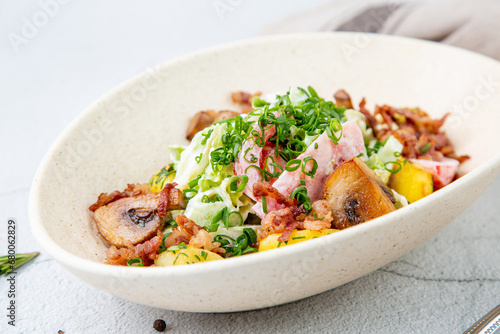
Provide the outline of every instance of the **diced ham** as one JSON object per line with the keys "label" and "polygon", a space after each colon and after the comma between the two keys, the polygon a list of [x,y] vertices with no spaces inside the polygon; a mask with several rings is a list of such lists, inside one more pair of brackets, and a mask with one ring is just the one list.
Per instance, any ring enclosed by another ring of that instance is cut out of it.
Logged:
{"label": "diced ham", "polygon": [[[275,163],[282,167],[283,172],[285,170],[286,162],[283,158],[275,155],[275,144],[270,143],[266,143],[266,144],[262,149],[262,158],[260,162],[260,167],[264,170],[270,172],[274,172],[275,168],[279,171],[281,170],[277,167],[269,165],[274,162]],[[278,178],[274,178],[270,180],[268,182],[271,186]],[[266,158],[267,160],[267,168],[266,165]],[[272,157],[268,159],[268,157]]]}
{"label": "diced ham", "polygon": [[411,159],[409,160],[420,165],[424,169],[428,171],[432,174],[433,178],[433,182],[436,189],[439,189],[449,184],[453,179],[456,174],[460,162],[455,159],[444,157],[442,161],[436,161],[421,159]]}
{"label": "diced ham", "polygon": [[[307,157],[311,157],[316,160],[318,167],[313,179],[303,173],[301,168],[291,172],[286,171],[282,173],[278,179],[272,186],[285,196],[290,196],[294,189],[300,187],[300,179],[304,179],[306,184],[307,192],[312,202],[320,199],[324,183],[330,174],[342,163],[366,151],[362,132],[358,124],[354,121],[348,121],[342,125],[343,129],[343,135],[336,146],[328,136],[326,132],[320,135],[305,151],[296,158],[302,160]],[[268,212],[283,208],[283,206],[273,202],[273,199],[266,200]],[[262,208],[262,203],[259,202],[254,205],[253,210],[262,219],[265,215]]]}
{"label": "diced ham", "polygon": [[[255,168],[248,168],[253,165],[259,167],[263,164],[263,147],[258,146],[254,141],[256,137],[251,137],[244,142],[241,150],[238,156],[238,161],[235,162],[234,170],[236,175],[241,175],[246,174],[249,179],[244,192],[247,196],[255,200],[252,189],[254,184],[262,180],[262,176],[259,170]],[[267,143],[268,139],[272,137],[276,132],[276,128],[274,126],[267,128],[264,132],[264,142]],[[258,131],[261,135],[261,130],[258,124],[254,124],[253,130]],[[253,159],[257,159],[256,162],[249,162]]]}

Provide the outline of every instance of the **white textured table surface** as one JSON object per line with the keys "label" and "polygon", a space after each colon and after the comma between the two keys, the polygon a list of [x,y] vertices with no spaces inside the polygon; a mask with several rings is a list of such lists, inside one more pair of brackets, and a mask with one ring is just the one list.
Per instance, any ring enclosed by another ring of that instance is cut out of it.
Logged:
{"label": "white textured table surface", "polygon": [[[185,2],[151,1],[141,5],[137,2],[109,1],[102,5],[99,1],[71,2],[54,6],[55,1],[0,2],[0,96],[2,119],[0,123],[1,135],[0,193],[1,207],[0,254],[7,253],[6,227],[9,217],[17,221],[17,251],[22,252],[41,251],[40,255],[34,262],[20,270],[17,276],[17,327],[8,326],[6,315],[8,284],[3,276],[0,285],[1,333],[56,333],[59,329],[69,333],[154,333],[152,322],[160,317],[166,321],[169,333],[266,333],[270,332],[395,333],[460,333],[500,302],[500,180],[496,181],[475,204],[440,233],[413,251],[376,272],[326,293],[287,305],[258,311],[230,314],[193,314],[169,311],[142,306],[118,299],[97,290],[76,279],[42,251],[30,231],[27,210],[30,185],[39,162],[57,136],[86,106],[118,84],[153,65],[211,45],[256,36],[262,25],[287,14],[309,8],[326,1],[268,1],[214,0]],[[38,27],[29,27],[38,19]]]}

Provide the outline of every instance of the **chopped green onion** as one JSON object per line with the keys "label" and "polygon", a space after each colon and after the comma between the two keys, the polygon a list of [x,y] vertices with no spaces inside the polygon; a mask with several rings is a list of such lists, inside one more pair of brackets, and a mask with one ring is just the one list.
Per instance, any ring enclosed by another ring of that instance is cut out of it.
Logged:
{"label": "chopped green onion", "polygon": [[253,106],[257,108],[266,106],[267,105],[270,103],[262,99],[258,96],[254,96],[251,102]]}
{"label": "chopped green onion", "polygon": [[217,232],[218,228],[219,228],[219,224],[215,223],[214,225],[213,223],[209,225],[208,228],[208,232]]}
{"label": "chopped green onion", "polygon": [[[232,193],[240,192],[244,190],[247,184],[249,179],[247,175],[243,175],[236,177],[230,182],[229,186]],[[238,186],[238,183],[241,179],[241,182]]]}
{"label": "chopped green onion", "polygon": [[243,216],[237,211],[233,211],[229,212],[227,221],[229,222],[231,215],[236,215],[239,219],[239,223],[236,225],[241,226],[242,226],[244,222]]}
{"label": "chopped green onion", "polygon": [[201,143],[202,145],[206,145],[206,143],[208,139],[208,137],[209,139],[213,131],[213,129],[210,129],[208,133],[204,134],[201,135],[204,137],[204,138]]}
{"label": "chopped green onion", "polygon": [[288,150],[294,154],[298,155],[304,152],[307,148],[306,144],[304,142],[297,139],[292,139],[288,141],[287,146]]}
{"label": "chopped green onion", "polygon": [[250,228],[244,228],[243,231],[248,237],[249,240],[252,245],[257,243],[257,235],[254,229]]}
{"label": "chopped green onion", "polygon": [[[276,163],[273,157],[271,156],[267,156],[264,163],[264,169],[263,169],[270,178],[276,178],[280,176],[283,171],[283,167]],[[270,168],[268,167],[273,167],[273,172],[269,172]],[[270,159],[271,163],[268,163]]]}
{"label": "chopped green onion", "polygon": [[261,196],[262,204],[262,208],[264,213],[266,214],[268,213],[267,208],[267,201],[265,197],[266,196]]}
{"label": "chopped green onion", "polygon": [[[303,160],[301,169],[304,174],[313,178],[318,168],[318,164],[314,158],[310,157],[307,157],[303,159]],[[312,160],[313,164],[311,171],[307,172],[306,173],[307,162]]]}
{"label": "chopped green onion", "polygon": [[127,266],[131,266],[142,267],[143,265],[142,259],[140,258],[133,258],[127,261]]}
{"label": "chopped green onion", "polygon": [[427,142],[427,143],[421,146],[420,149],[420,154],[424,154],[428,152],[429,151],[431,147],[431,143],[429,142]]}
{"label": "chopped green onion", "polygon": [[285,170],[289,172],[292,172],[298,169],[301,165],[301,160],[299,159],[295,159],[288,161],[285,167]]}
{"label": "chopped green onion", "polygon": [[165,224],[168,226],[173,227],[177,227],[178,225],[176,221],[174,220],[176,219],[169,219]]}
{"label": "chopped green onion", "polygon": [[[329,124],[326,130],[328,137],[333,141],[335,145],[337,145],[342,136],[343,132],[343,129],[338,119],[332,119]],[[340,131],[340,135],[337,137],[335,133]]]}
{"label": "chopped green onion", "polygon": [[162,242],[159,248],[158,253],[159,254],[167,250],[165,246],[165,242],[166,238],[168,238],[172,233],[173,232],[169,232],[165,234],[162,239]]}
{"label": "chopped green onion", "polygon": [[265,173],[261,168],[255,165],[252,165],[248,166],[245,170],[245,174],[247,174],[247,172],[250,168],[254,168],[258,170],[261,174],[261,181],[264,181],[265,179],[266,174]]}
{"label": "chopped green onion", "polygon": [[247,153],[254,147],[250,147],[246,149],[244,153],[243,157],[247,162],[251,163],[255,163],[259,160],[252,154],[251,153],[250,161],[247,157]]}
{"label": "chopped green onion", "polygon": [[313,216],[315,220],[322,220],[325,218],[323,217],[321,218],[317,217],[316,212],[313,212]]}
{"label": "chopped green onion", "polygon": [[[197,190],[190,188],[186,189],[184,189],[183,192],[185,196],[185,199],[188,200],[192,199],[198,192]],[[193,195],[188,195],[188,194],[192,194]]]}
{"label": "chopped green onion", "polygon": [[307,87],[309,88],[307,88],[311,96],[311,97],[315,97],[318,98],[318,95],[314,89],[310,86]]}
{"label": "chopped green onion", "polygon": [[167,249],[167,251],[172,252],[178,251],[178,250],[182,249],[186,249],[187,247],[187,245],[183,242],[179,243],[178,245],[172,246]]}
{"label": "chopped green onion", "polygon": [[258,250],[257,249],[252,247],[249,247],[245,249],[242,253],[242,255],[250,253],[258,252]]}
{"label": "chopped green onion", "polygon": [[[401,169],[402,168],[401,163],[396,161],[391,161],[393,162],[388,162],[384,164],[384,168],[391,173],[398,173]],[[395,169],[394,170],[394,165],[395,165],[399,166]]]}
{"label": "chopped green onion", "polygon": [[202,176],[201,173],[199,176],[189,182],[188,185],[189,188],[195,188],[198,184],[198,182]]}

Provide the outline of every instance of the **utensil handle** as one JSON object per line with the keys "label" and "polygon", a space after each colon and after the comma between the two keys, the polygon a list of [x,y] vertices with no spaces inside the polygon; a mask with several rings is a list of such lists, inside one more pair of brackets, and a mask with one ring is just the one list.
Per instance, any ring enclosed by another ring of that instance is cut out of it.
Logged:
{"label": "utensil handle", "polygon": [[469,328],[464,334],[500,334],[500,305],[496,307]]}

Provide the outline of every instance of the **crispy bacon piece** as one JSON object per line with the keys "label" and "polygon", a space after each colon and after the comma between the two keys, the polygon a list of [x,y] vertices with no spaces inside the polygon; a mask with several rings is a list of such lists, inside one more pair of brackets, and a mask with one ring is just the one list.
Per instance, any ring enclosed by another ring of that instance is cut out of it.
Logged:
{"label": "crispy bacon piece", "polygon": [[198,225],[184,215],[181,214],[175,217],[175,220],[178,225],[179,226],[172,229],[172,233],[166,238],[164,246],[167,248],[177,245],[183,242],[188,244],[192,237],[198,233],[201,228],[202,227]]}
{"label": "crispy bacon piece", "polygon": [[242,108],[242,112],[244,113],[248,113],[252,111],[253,110],[252,105],[252,98],[255,96],[260,96],[262,92],[258,92],[254,94],[253,95],[247,92],[242,91],[239,91],[231,93],[231,97],[233,102],[240,105]]}
{"label": "crispy bacon piece", "polygon": [[239,115],[239,113],[235,111],[229,110],[220,110],[222,111],[218,111],[214,119],[214,122],[218,122],[223,120],[233,118]]}
{"label": "crispy bacon piece", "polygon": [[[288,207],[292,213],[294,218],[298,220],[304,219],[306,212],[306,210],[298,206],[298,202],[296,200],[282,194],[275,188],[266,182],[256,182],[252,188],[252,192],[255,198],[261,198],[262,196],[266,197],[267,209],[268,212],[274,211]],[[262,208],[261,202],[258,208]],[[257,205],[253,207],[255,211]]]}
{"label": "crispy bacon piece", "polygon": [[266,216],[261,222],[262,230],[258,232],[258,237],[259,241],[267,237],[268,235],[278,233],[282,233],[278,240],[282,242],[287,241],[290,237],[291,232],[301,225],[294,219],[292,211],[288,208],[283,209],[277,210],[269,212]]}
{"label": "crispy bacon piece", "polygon": [[203,248],[207,250],[219,253],[224,253],[226,249],[220,248],[220,243],[216,242],[212,242],[212,238],[207,231],[184,215],[182,213],[174,218],[178,226],[173,228],[171,233],[165,240],[164,246],[167,248],[177,245],[183,242],[198,248]]}
{"label": "crispy bacon piece", "polygon": [[193,247],[206,249],[206,250],[214,252],[221,254],[221,253],[225,253],[225,249],[221,248],[219,242],[212,242],[212,238],[209,233],[206,229],[200,229],[197,234],[193,236],[189,242],[189,245],[193,246]]}
{"label": "crispy bacon piece", "polygon": [[333,221],[332,212],[328,208],[327,202],[322,200],[317,200],[312,205],[313,208],[310,214],[305,215],[305,211],[302,207],[299,215],[292,210],[297,208],[296,206],[292,206],[269,212],[261,222],[262,230],[258,230],[258,237],[259,241],[271,234],[282,233],[282,235],[277,239],[282,242],[288,241],[293,230],[297,229],[322,230],[331,227],[331,222]]}
{"label": "crispy bacon piece", "polygon": [[135,246],[131,244],[126,247],[118,248],[113,245],[107,250],[106,254],[108,263],[116,265],[126,265],[128,260],[135,258],[140,258],[142,261],[144,266],[149,266],[153,264],[156,257],[158,253],[158,250],[162,242],[163,234],[161,230],[157,230],[157,235],[149,240]]}
{"label": "crispy bacon piece", "polygon": [[261,222],[262,230],[258,230],[258,239],[261,240],[271,234],[282,233],[278,240],[283,242],[288,240],[293,229],[301,229],[320,230],[331,227],[332,217],[332,213],[328,208],[326,201],[321,200],[315,201],[312,205],[312,210],[310,214],[306,216],[306,210],[302,207],[298,207],[296,200],[285,196],[272,186],[265,182],[259,182],[253,185],[253,192],[256,198],[263,196],[272,200],[268,202],[277,204],[276,208],[272,207]]}
{"label": "crispy bacon piece", "polygon": [[180,190],[176,188],[177,184],[175,183],[167,183],[163,189],[160,193],[160,196],[157,210],[160,218],[164,217],[167,213],[167,211],[184,209],[186,207],[186,203],[184,193]]}
{"label": "crispy bacon piece", "polygon": [[469,159],[469,156],[457,156],[445,133],[440,130],[449,114],[445,114],[441,119],[433,119],[423,110],[416,108],[411,109],[409,108],[399,109],[387,105],[377,106],[373,114],[365,108],[366,102],[364,98],[359,105],[361,113],[365,115],[368,125],[373,128],[374,133],[377,139],[382,142],[392,135],[401,142],[404,146],[402,154],[406,159],[420,159],[431,160],[441,162],[446,157],[458,160],[461,163]]}
{"label": "crispy bacon piece", "polygon": [[328,202],[324,200],[317,200],[312,205],[312,210],[311,214],[307,215],[302,225],[304,229],[314,230],[318,231],[324,229],[330,228],[333,220],[332,211],[328,209]]}
{"label": "crispy bacon piece", "polygon": [[129,197],[133,197],[138,196],[143,194],[147,194],[151,193],[149,189],[149,184],[128,184],[126,189],[122,192],[118,191],[114,191],[110,193],[102,193],[98,196],[98,200],[93,204],[88,209],[93,212],[99,208],[122,198]]}
{"label": "crispy bacon piece", "polygon": [[253,97],[262,95],[261,94],[261,92],[257,92],[253,94],[248,93],[248,92],[241,91],[231,92],[231,98],[234,103],[242,105],[247,105],[251,106],[252,100]]}
{"label": "crispy bacon piece", "polygon": [[275,188],[268,183],[264,182],[258,182],[253,185],[253,193],[256,198],[261,198],[262,196],[271,198],[275,200],[278,204],[282,204],[288,207],[297,205],[297,201],[289,197],[283,195]]}

